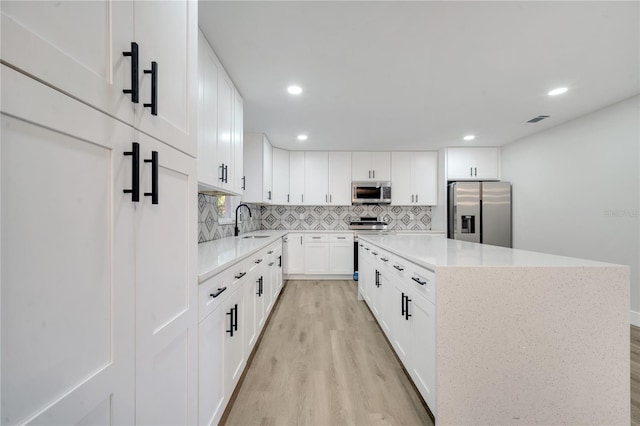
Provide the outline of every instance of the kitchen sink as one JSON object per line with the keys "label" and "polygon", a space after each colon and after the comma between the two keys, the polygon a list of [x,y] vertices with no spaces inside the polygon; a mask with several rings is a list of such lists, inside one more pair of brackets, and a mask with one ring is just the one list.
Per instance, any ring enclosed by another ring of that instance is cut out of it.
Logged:
{"label": "kitchen sink", "polygon": [[241,238],[246,239],[264,238],[268,238],[271,236],[267,235],[247,235],[249,236],[244,236]]}

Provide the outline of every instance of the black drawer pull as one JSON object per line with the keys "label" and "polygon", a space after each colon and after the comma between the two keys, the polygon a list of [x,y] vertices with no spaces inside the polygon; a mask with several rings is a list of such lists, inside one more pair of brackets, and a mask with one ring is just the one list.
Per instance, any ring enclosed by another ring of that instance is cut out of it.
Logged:
{"label": "black drawer pull", "polygon": [[370,251],[370,248],[365,247],[364,249],[368,251]]}
{"label": "black drawer pull", "polygon": [[363,247],[363,244],[359,244],[360,247]]}
{"label": "black drawer pull", "polygon": [[151,74],[151,103],[144,103],[144,107],[148,107],[151,108],[151,115],[157,116],[158,103],[157,102],[157,89],[158,69],[158,65],[154,60],[151,64],[151,69],[147,70],[143,70],[145,74]]}
{"label": "black drawer pull", "polygon": [[419,284],[422,285],[426,285],[427,283],[426,279],[425,281],[421,281],[420,279],[416,277],[412,277],[412,281],[413,280]]}
{"label": "black drawer pull", "polygon": [[234,277],[236,278],[234,279],[240,279],[246,275],[246,272],[242,272]]}
{"label": "black drawer pull", "polygon": [[272,250],[270,251],[269,251],[266,253],[270,255],[271,253],[272,255],[274,251]]}
{"label": "black drawer pull", "polygon": [[132,156],[132,185],[131,189],[125,189],[122,191],[126,194],[131,194],[132,202],[139,202],[139,162],[140,156],[139,143],[135,142],[132,142],[132,150],[129,152],[124,152],[124,156]]}
{"label": "black drawer pull", "polygon": [[279,262],[278,266],[281,267],[282,267],[282,256],[279,256],[278,258]]}
{"label": "black drawer pull", "polygon": [[375,256],[379,255],[378,254],[377,252],[373,251],[372,250],[372,254]]}
{"label": "black drawer pull", "polygon": [[253,263],[258,264],[260,263],[264,260],[262,259],[258,259]]}
{"label": "black drawer pull", "polygon": [[214,293],[210,294],[210,297],[215,298],[217,297],[224,292],[227,288],[228,287],[217,288],[218,291]]}
{"label": "black drawer pull", "polygon": [[398,271],[402,271],[405,269],[403,268],[402,267],[398,265],[394,265],[394,268],[398,270]]}
{"label": "black drawer pull", "polygon": [[138,79],[139,65],[138,44],[135,42],[131,42],[131,50],[128,52],[122,52],[124,57],[131,57],[131,89],[123,89],[123,93],[127,94],[131,94],[131,101],[134,103],[139,103],[139,86]]}
{"label": "black drawer pull", "polygon": [[143,193],[146,196],[152,196],[152,204],[158,204],[158,151],[152,151],[152,158],[143,160],[146,163],[152,163],[152,168],[151,172],[152,176],[152,191]]}
{"label": "black drawer pull", "polygon": [[388,258],[382,257],[379,259],[384,262],[388,262]]}
{"label": "black drawer pull", "polygon": [[321,239],[321,237],[312,237],[312,239]]}

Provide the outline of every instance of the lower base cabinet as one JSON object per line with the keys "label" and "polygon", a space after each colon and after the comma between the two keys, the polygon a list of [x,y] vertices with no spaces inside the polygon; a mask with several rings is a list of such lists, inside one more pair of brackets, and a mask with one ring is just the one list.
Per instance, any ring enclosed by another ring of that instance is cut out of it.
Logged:
{"label": "lower base cabinet", "polygon": [[225,408],[225,381],[224,348],[220,346],[225,340],[225,332],[228,322],[224,306],[220,306],[202,321],[199,326],[199,416],[198,425],[204,425],[217,424]]}
{"label": "lower base cabinet", "polygon": [[409,372],[421,394],[434,413],[435,411],[436,357],[436,353],[434,345],[436,341],[435,328],[435,305],[425,300],[416,299],[416,303],[412,304],[413,310],[411,313],[413,321],[411,358],[410,362],[411,368]]}

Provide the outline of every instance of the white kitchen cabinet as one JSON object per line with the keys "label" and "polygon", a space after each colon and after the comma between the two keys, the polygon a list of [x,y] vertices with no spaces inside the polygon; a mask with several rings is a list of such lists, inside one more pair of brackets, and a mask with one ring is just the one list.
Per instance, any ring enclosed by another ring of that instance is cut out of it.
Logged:
{"label": "white kitchen cabinet", "polygon": [[[328,242],[309,242],[305,241],[304,248],[304,274],[329,274],[330,272],[329,255],[330,251]],[[320,238],[319,236],[315,236],[316,238]]]}
{"label": "white kitchen cabinet", "polygon": [[243,323],[244,343],[244,353],[249,354],[253,348],[255,344],[264,319],[264,310],[262,302],[264,299],[261,293],[262,288],[261,279],[261,274],[258,272],[247,275],[243,289],[244,293],[244,319]]}
{"label": "white kitchen cabinet", "polygon": [[299,205],[304,203],[305,181],[305,151],[292,151],[289,153],[290,159],[290,187],[289,191],[290,197],[289,196],[290,204]]}
{"label": "white kitchen cabinet", "polygon": [[405,366],[409,366],[409,360],[411,347],[413,314],[413,306],[411,305],[413,298],[409,292],[403,286],[396,283],[392,288],[392,296],[390,303],[392,307],[389,311],[389,315],[391,324],[391,342],[397,354],[401,361]]}
{"label": "white kitchen cabinet", "polygon": [[233,152],[232,159],[233,169],[229,176],[233,175],[233,186],[230,188],[232,192],[241,195],[244,190],[245,182],[243,160],[243,143],[244,139],[243,132],[243,100],[236,88],[234,97],[235,99],[234,107],[233,142]]}
{"label": "white kitchen cabinet", "polygon": [[289,151],[277,148],[273,148],[273,204],[280,205],[286,205],[290,203],[290,196],[289,192],[290,182],[290,158]]}
{"label": "white kitchen cabinet", "polygon": [[[226,190],[230,189],[234,182],[233,171],[231,171],[232,176],[230,179],[229,172],[232,167],[232,157],[233,149],[232,145],[233,137],[233,112],[235,100],[234,86],[230,79],[222,69],[218,74],[217,91],[217,159],[219,172],[218,173],[222,180],[219,179],[220,187]],[[209,117],[204,117],[205,121]]]}
{"label": "white kitchen cabinet", "polygon": [[223,304],[223,311],[226,318],[225,322],[224,343],[223,341],[225,366],[224,387],[229,391],[226,395],[230,396],[238,381],[242,374],[246,361],[246,355],[244,352],[244,342],[243,335],[246,327],[244,313],[246,308],[248,307],[244,300],[244,293],[241,289],[237,289]]}
{"label": "white kitchen cabinet", "polygon": [[219,306],[200,323],[198,332],[199,350],[199,425],[217,425],[223,413],[226,401],[225,394],[225,372],[224,353],[225,333],[228,322],[228,318],[223,307]]}
{"label": "white kitchen cabinet", "polygon": [[436,403],[435,397],[436,389],[436,351],[435,344],[436,340],[435,329],[436,325],[435,310],[434,304],[420,297],[416,297],[411,306],[413,309],[411,313],[413,322],[412,339],[413,346],[411,351],[410,370],[410,374],[421,394],[432,411],[435,415]]}
{"label": "white kitchen cabinet", "polygon": [[352,152],[352,181],[389,181],[391,178],[391,157],[389,152]]}
{"label": "white kitchen cabinet", "polygon": [[3,65],[2,67],[0,165],[2,188],[1,195],[2,333],[2,423],[76,424],[87,416],[102,424],[133,424],[134,388],[135,211],[130,195],[122,191],[131,187],[132,161],[122,153],[131,150],[134,133],[132,128]]}
{"label": "white kitchen cabinet", "polygon": [[499,180],[499,147],[456,147],[447,149],[447,180]]}
{"label": "white kitchen cabinet", "polygon": [[354,259],[353,234],[343,233],[345,234],[330,234],[329,251],[329,270],[331,274],[353,274],[354,270]]}
{"label": "white kitchen cabinet", "polygon": [[289,233],[285,238],[284,251],[285,259],[284,266],[285,270],[284,273],[288,275],[293,274],[303,274],[305,270],[305,266],[304,235],[303,233]]}
{"label": "white kitchen cabinet", "polygon": [[437,170],[438,158],[438,152],[392,152],[392,205],[437,205],[437,192],[438,174]]}
{"label": "white kitchen cabinet", "polygon": [[351,173],[352,161],[350,152],[329,152],[329,186],[328,190],[329,196],[329,204],[334,205],[351,206]]}
{"label": "white kitchen cabinet", "polygon": [[271,144],[265,135],[254,133],[244,133],[243,150],[244,171],[245,179],[245,187],[242,200],[249,203],[268,204],[272,203],[273,156]]}
{"label": "white kitchen cabinet", "polygon": [[328,152],[309,151],[305,153],[304,169],[305,177],[304,205],[324,205],[328,204],[329,189],[328,187],[329,177]]}

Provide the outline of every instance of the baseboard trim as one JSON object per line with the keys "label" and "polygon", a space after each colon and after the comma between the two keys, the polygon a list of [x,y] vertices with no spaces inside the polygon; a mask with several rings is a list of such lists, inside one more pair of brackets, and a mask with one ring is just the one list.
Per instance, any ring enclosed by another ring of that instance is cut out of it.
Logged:
{"label": "baseboard trim", "polygon": [[353,280],[353,274],[333,275],[327,274],[321,275],[295,274],[284,275],[284,279],[291,280]]}
{"label": "baseboard trim", "polygon": [[636,326],[636,327],[640,327],[640,312],[631,310],[630,313],[630,324]]}

